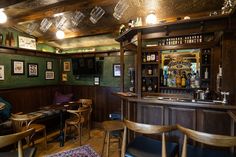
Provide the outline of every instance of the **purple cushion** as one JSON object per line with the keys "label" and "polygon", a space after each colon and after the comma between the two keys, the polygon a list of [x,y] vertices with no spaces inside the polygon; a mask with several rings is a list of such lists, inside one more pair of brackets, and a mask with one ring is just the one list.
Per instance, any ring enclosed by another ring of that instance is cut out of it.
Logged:
{"label": "purple cushion", "polygon": [[55,95],[54,100],[54,104],[62,103],[71,101],[72,99],[73,94],[71,93],[67,94],[63,94],[59,92],[56,92]]}

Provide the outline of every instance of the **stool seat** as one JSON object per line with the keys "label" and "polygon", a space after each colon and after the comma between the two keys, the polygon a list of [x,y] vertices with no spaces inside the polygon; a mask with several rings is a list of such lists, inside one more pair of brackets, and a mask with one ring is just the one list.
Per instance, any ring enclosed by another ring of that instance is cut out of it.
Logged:
{"label": "stool seat", "polygon": [[[103,155],[104,148],[105,146],[105,141],[107,138],[106,153],[106,157],[110,156],[109,155],[110,139],[110,134],[115,131],[120,131],[124,129],[124,123],[122,121],[114,120],[109,120],[111,121],[106,121],[102,122],[102,125],[105,132],[104,142],[103,142],[102,157]],[[121,137],[118,137],[119,141],[120,144],[120,141]]]}
{"label": "stool seat", "polygon": [[124,128],[124,123],[122,121],[112,120],[110,121],[104,121],[102,124],[103,127],[105,131],[110,131],[108,132],[112,131],[123,130]]}

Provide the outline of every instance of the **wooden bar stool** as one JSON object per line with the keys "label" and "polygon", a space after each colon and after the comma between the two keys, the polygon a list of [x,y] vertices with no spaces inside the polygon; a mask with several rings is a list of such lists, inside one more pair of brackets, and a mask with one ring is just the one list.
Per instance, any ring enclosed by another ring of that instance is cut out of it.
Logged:
{"label": "wooden bar stool", "polygon": [[[110,139],[111,132],[118,131],[120,131],[124,129],[124,123],[121,121],[116,120],[113,120],[109,121],[104,121],[102,124],[104,131],[105,131],[105,135],[103,143],[102,155],[100,156],[103,156],[104,149],[105,145],[105,143],[107,144],[106,147],[106,157],[110,156],[109,155]],[[118,137],[119,139],[119,144],[120,142],[120,138],[122,137]],[[107,138],[107,142],[106,140]]]}

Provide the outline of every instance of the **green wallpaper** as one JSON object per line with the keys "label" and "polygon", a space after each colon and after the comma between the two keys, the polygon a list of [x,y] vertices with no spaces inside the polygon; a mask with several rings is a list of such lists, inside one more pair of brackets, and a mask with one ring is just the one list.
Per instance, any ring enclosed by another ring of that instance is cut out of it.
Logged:
{"label": "green wallpaper", "polygon": [[[0,65],[4,65],[5,71],[5,80],[1,81],[0,82],[0,89],[12,88],[23,87],[34,86],[47,85],[51,85],[58,84],[59,82],[59,71],[58,69],[59,65],[59,61],[58,61],[55,59],[39,57],[29,56],[18,55],[8,54],[0,54]],[[11,60],[21,60],[25,61],[25,74],[23,75],[12,75],[11,72]],[[53,63],[53,70],[55,73],[55,79],[53,80],[45,80],[46,62],[47,61],[52,61]],[[37,63],[39,68],[38,75],[38,77],[28,77],[28,74],[27,63]]]}
{"label": "green wallpaper", "polygon": [[[113,64],[115,63],[119,63],[120,61],[120,57],[118,56],[111,56],[107,57],[104,57],[103,66],[103,72],[100,76],[100,86],[119,87],[120,85],[120,77],[113,77]],[[64,72],[67,73],[68,81],[64,83],[74,85],[93,85],[93,79],[94,75],[86,76],[81,76],[78,78],[77,79],[75,75],[74,77],[72,70],[69,72]],[[129,86],[129,80],[128,71],[128,67],[133,66],[134,64],[134,57],[132,56],[125,56],[125,82],[126,86]],[[70,61],[71,63],[71,59],[65,59],[67,60],[63,60],[63,62],[66,61]]]}

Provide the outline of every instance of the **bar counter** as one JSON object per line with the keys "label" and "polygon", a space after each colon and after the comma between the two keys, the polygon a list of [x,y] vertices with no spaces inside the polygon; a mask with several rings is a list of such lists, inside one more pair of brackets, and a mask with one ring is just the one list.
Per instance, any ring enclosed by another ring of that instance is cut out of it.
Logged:
{"label": "bar counter", "polygon": [[229,113],[233,112],[236,113],[236,105],[224,104],[218,102],[206,101],[200,101],[192,102],[192,100],[180,99],[182,98],[166,99],[161,98],[161,101],[154,97],[143,97],[139,98],[135,96],[126,96],[122,93],[119,92],[115,94],[121,98],[121,111],[122,117],[127,119],[136,121],[141,123],[166,125],[179,124],[192,129],[205,132],[212,133],[230,135],[234,130],[232,130],[232,119]]}

